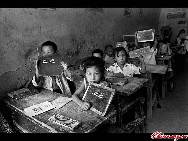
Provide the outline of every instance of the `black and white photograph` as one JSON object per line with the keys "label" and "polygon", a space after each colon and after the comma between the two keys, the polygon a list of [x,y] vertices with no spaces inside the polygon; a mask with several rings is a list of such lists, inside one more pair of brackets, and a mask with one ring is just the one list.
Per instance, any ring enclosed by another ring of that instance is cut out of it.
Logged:
{"label": "black and white photograph", "polygon": [[188,135],[182,135],[182,133],[188,133],[188,74],[188,8],[161,8],[121,7],[114,8],[85,6],[80,8],[58,8],[50,7],[28,8],[0,8],[0,121],[0,133],[64,133],[68,134],[79,133],[83,134],[90,133],[131,134],[145,134],[149,135],[150,140],[167,139],[175,140],[182,139],[187,139]]}

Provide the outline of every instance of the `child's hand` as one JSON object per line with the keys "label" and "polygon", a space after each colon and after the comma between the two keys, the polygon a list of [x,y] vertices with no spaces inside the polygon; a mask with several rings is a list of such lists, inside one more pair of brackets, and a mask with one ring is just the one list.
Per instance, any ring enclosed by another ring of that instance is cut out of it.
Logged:
{"label": "child's hand", "polygon": [[86,102],[84,102],[81,104],[81,108],[84,110],[88,110],[90,108],[90,104]]}
{"label": "child's hand", "polygon": [[143,63],[144,63],[144,58],[141,54],[139,57],[140,62]]}

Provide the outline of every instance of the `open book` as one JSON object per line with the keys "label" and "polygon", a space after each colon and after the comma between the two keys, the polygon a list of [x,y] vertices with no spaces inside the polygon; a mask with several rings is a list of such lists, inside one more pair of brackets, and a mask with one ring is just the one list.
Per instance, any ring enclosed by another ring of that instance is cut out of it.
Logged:
{"label": "open book", "polygon": [[35,116],[50,110],[56,108],[54,109],[58,109],[62,107],[66,104],[72,100],[72,98],[64,97],[61,96],[52,101],[51,102],[47,101],[37,104],[34,105],[26,108],[25,107],[24,111],[26,114],[27,115],[33,117],[31,116]]}

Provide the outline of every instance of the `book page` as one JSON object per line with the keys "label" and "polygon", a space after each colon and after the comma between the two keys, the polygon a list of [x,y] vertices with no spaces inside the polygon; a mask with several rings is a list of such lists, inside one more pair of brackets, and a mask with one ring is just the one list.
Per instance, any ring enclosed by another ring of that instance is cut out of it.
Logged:
{"label": "book page", "polygon": [[72,98],[67,97],[63,97],[61,96],[51,102],[52,104],[55,108],[56,109],[58,109],[62,107],[66,104],[72,100]]}
{"label": "book page", "polygon": [[25,114],[31,117],[34,116],[38,115],[45,112],[54,108],[54,106],[49,102],[48,101],[38,104],[34,105],[24,109]]}

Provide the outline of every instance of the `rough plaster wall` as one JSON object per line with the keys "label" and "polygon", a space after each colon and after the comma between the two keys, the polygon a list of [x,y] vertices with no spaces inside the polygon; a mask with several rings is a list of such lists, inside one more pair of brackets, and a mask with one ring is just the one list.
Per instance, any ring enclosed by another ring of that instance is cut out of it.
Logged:
{"label": "rough plaster wall", "polygon": [[[31,60],[28,61],[28,56],[31,56],[30,52],[36,51],[36,48],[43,42],[47,40],[51,40],[56,42],[58,46],[59,52],[63,55],[66,62],[73,63],[78,59],[86,56],[91,55],[91,51],[95,48],[99,48],[103,49],[106,44],[115,44],[115,42],[120,41],[123,34],[133,34],[136,30],[144,28],[149,28],[153,27],[157,28],[158,24],[158,18],[160,11],[159,9],[153,9],[145,8],[143,11],[143,16],[138,18],[138,8],[135,8],[132,13],[132,17],[127,17],[123,15],[124,11],[124,8],[104,8],[102,12],[97,12],[93,11],[83,8],[64,8],[50,9],[28,8],[0,8],[0,28],[1,32],[0,37],[1,41],[0,44],[0,74],[5,73],[6,71],[6,75],[0,77],[0,83],[4,83],[5,77],[10,77],[9,71],[14,74],[16,70],[16,76],[14,76],[14,82],[12,78],[8,81],[13,83],[9,88],[7,85],[6,89],[13,87],[15,83],[22,81],[26,81],[33,73],[32,69]],[[20,86],[26,82],[21,82]],[[4,88],[2,84],[0,90]]]}
{"label": "rough plaster wall", "polygon": [[[185,21],[183,20],[187,21],[185,22],[188,23],[188,8],[161,8],[161,11],[159,19],[159,27],[166,26],[167,26],[167,25],[171,27],[173,32],[172,33],[171,41],[174,42],[177,36],[177,35],[181,29],[185,29],[187,32],[188,28],[188,25],[186,24],[185,25],[183,24],[181,25],[177,24],[179,20],[180,21]],[[185,19],[183,18],[183,19],[181,18],[167,19],[167,14],[170,13],[176,13],[178,10],[183,11],[187,12],[186,13],[186,15]]]}

